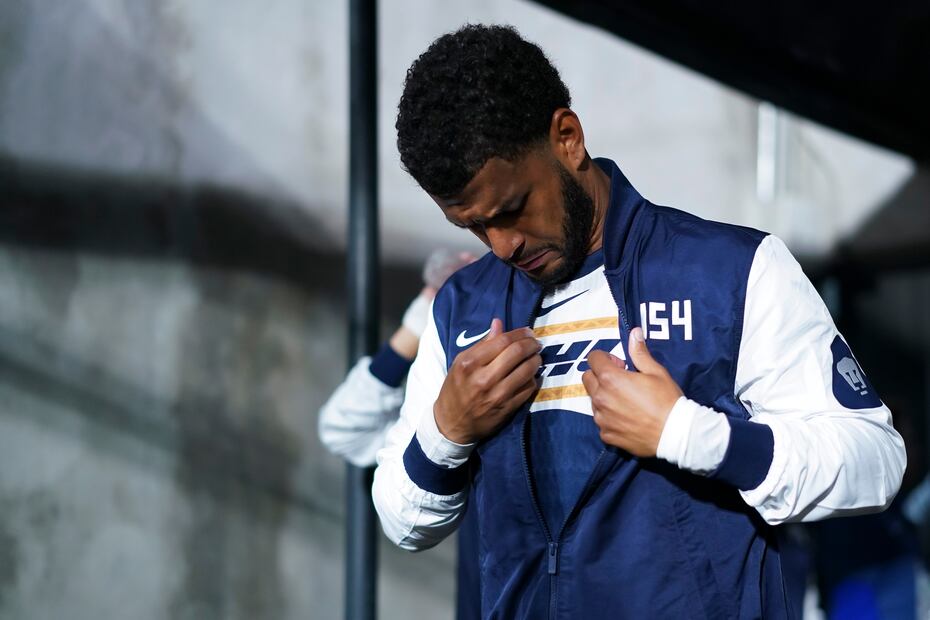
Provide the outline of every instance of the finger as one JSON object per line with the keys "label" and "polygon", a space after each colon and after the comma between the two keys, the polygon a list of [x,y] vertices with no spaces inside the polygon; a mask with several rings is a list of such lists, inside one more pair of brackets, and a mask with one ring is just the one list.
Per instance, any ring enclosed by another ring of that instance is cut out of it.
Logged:
{"label": "finger", "polygon": [[582,373],[582,382],[589,396],[593,396],[599,389],[599,382],[594,372],[589,370]]}
{"label": "finger", "polygon": [[541,351],[542,347],[539,341],[534,338],[520,338],[510,343],[495,359],[487,363],[486,369],[495,377],[502,378],[512,373],[515,368],[526,359],[537,354]]}
{"label": "finger", "polygon": [[595,375],[599,376],[606,376],[611,374],[615,374],[619,371],[624,373],[627,372],[622,365],[617,363],[611,359],[613,356],[603,351],[597,350],[590,353],[587,359],[588,365]]}
{"label": "finger", "polygon": [[649,351],[641,328],[637,327],[632,330],[629,339],[628,348],[632,362],[641,373],[650,374],[664,374],[666,369],[654,359]]}
{"label": "finger", "polygon": [[532,398],[534,394],[538,389],[538,385],[535,380],[531,380],[523,385],[514,393],[501,403],[500,408],[501,413],[499,419],[495,422],[498,428],[504,423],[525,403]]}
{"label": "finger", "polygon": [[498,319],[493,319],[488,334],[475,345],[459,356],[471,361],[478,366],[487,365],[512,343],[522,339],[536,340],[531,328],[526,327],[502,333],[502,322]]}
{"label": "finger", "polygon": [[515,394],[521,391],[527,385],[531,382],[536,384],[535,375],[541,364],[541,358],[537,353],[514,367],[510,373],[500,379],[492,389],[491,396],[500,401],[504,401],[508,400]]}
{"label": "finger", "polygon": [[527,327],[520,328],[506,332],[503,329],[503,322],[497,318],[493,318],[488,333],[470,350],[475,351],[479,351],[484,355],[490,354],[492,359],[497,355],[512,342],[521,338],[533,338],[535,337],[531,328]]}
{"label": "finger", "polygon": [[509,409],[516,410],[534,395],[540,387],[534,378],[520,386],[512,397],[508,401],[505,406]]}

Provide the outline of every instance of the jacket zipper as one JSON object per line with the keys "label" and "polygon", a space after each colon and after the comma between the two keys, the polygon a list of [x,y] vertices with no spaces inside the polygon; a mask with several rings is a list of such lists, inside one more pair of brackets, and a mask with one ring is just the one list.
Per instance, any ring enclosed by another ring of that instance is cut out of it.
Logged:
{"label": "jacket zipper", "polygon": [[532,505],[547,540],[547,570],[550,582],[549,615],[550,620],[556,620],[557,585],[559,566],[561,537],[567,526],[579,510],[583,499],[588,495],[607,449],[603,449],[598,456],[583,488],[572,508],[563,522],[554,541],[539,505],[533,485],[527,457],[525,434],[528,417],[524,420],[524,427],[521,431],[521,453],[524,471],[529,488]]}
{"label": "jacket zipper", "polygon": [[[634,368],[633,363],[630,357],[628,349],[624,338],[628,338],[631,331],[630,325],[627,320],[623,305],[622,305],[609,276],[605,273],[605,279],[607,279],[608,286],[612,297],[618,310],[620,321],[620,333],[621,345],[623,348],[627,363],[629,367]],[[624,334],[624,329],[626,332],[626,337]]]}
{"label": "jacket zipper", "polygon": [[[559,559],[559,541],[553,538],[538,502],[528,462],[526,443],[526,426],[529,422],[529,414],[524,420],[521,432],[521,454],[525,477],[528,487],[532,505],[545,536],[547,544],[547,572],[549,576],[549,585],[550,591],[548,616],[550,620],[556,620],[556,587]],[[530,313],[522,324],[532,329],[533,319],[544,296],[544,291],[542,291],[533,305]]]}
{"label": "jacket zipper", "polygon": [[524,420],[521,432],[521,453],[525,477],[528,486],[533,507],[546,539],[547,545],[547,570],[549,577],[550,596],[549,601],[549,611],[548,615],[550,620],[555,620],[556,616],[555,597],[559,558],[559,541],[554,541],[538,503],[528,463],[526,444],[526,426],[529,422],[529,414]]}
{"label": "jacket zipper", "polygon": [[[549,600],[549,620],[557,620],[557,585],[559,566],[561,537],[567,526],[579,510],[583,499],[589,492],[604,456],[607,452],[606,448],[602,450],[596,459],[593,467],[583,488],[576,501],[561,525],[554,541],[548,526],[538,502],[528,464],[526,444],[526,426],[528,422],[528,415],[524,422],[524,426],[521,430],[521,453],[525,477],[528,485],[532,504],[538,520],[544,532],[547,544],[547,572],[549,576],[550,595]],[[524,324],[532,329],[532,321],[545,294],[540,294]],[[620,313],[621,321],[627,324],[621,307],[617,302],[612,287],[609,288]]]}
{"label": "jacket zipper", "polygon": [[[525,475],[535,513],[545,535],[547,543],[547,572],[550,580],[549,619],[556,620],[557,586],[559,566],[561,537],[569,523],[580,509],[580,505],[589,492],[607,449],[603,449],[597,458],[586,482],[574,505],[564,520],[554,541],[539,505],[528,464],[525,433],[528,415],[521,433],[521,453]],[[618,311],[621,325],[621,344],[624,348],[625,355],[632,368],[632,362],[629,358],[629,353],[623,343],[625,329],[627,336],[631,330],[622,305],[614,289],[614,286],[608,276],[608,286]],[[524,322],[525,326],[532,328],[533,319],[544,296],[542,292],[539,297],[533,305],[531,312]],[[510,303],[506,306],[509,311]]]}

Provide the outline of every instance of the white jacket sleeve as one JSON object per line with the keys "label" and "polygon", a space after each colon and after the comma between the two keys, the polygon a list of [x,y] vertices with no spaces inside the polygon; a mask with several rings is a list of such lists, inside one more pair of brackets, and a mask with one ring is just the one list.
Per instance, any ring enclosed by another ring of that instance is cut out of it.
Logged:
{"label": "white jacket sleeve", "polygon": [[467,461],[473,446],[456,444],[443,437],[436,427],[432,409],[446,375],[445,355],[441,346],[431,310],[426,330],[421,338],[418,353],[409,373],[405,399],[398,422],[390,429],[383,449],[378,452],[372,492],[374,503],[384,531],[388,538],[403,549],[415,551],[433,547],[455,530],[466,504]]}
{"label": "white jacket sleeve", "polygon": [[334,392],[320,410],[318,425],[319,436],[324,445],[332,452],[343,457],[356,466],[364,467],[374,465],[376,452],[383,446],[388,428],[396,421],[403,398],[403,388],[388,386],[370,373],[371,357],[365,356],[356,363],[343,382]]}
{"label": "white jacket sleeve", "polygon": [[873,512],[886,508],[899,489],[907,461],[903,441],[892,425],[891,412],[880,400],[837,329],[819,295],[781,240],[769,235],[758,247],[748,280],[744,323],[734,390],[752,418],[747,422],[731,419],[682,397],[672,410],[661,438],[658,456],[696,473],[713,475],[737,485],[743,498],[770,524]]}
{"label": "white jacket sleeve", "polygon": [[770,426],[774,440],[772,461],[765,479],[755,488],[740,493],[772,525],[787,521],[811,521],[834,516],[876,512],[888,506],[900,487],[906,465],[906,454],[902,438],[892,426],[891,412],[880,400],[834,323],[822,300],[782,241],[771,235],[760,244],[749,278],[745,323],[736,380],[737,395],[751,413],[752,421]]}

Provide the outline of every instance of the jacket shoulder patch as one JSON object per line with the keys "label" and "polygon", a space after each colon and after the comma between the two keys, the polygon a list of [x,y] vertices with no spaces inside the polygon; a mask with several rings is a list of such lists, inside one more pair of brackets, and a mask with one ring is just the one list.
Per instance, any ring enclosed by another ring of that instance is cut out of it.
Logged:
{"label": "jacket shoulder patch", "polygon": [[881,401],[877,393],[864,372],[855,359],[849,347],[838,334],[830,345],[833,358],[833,376],[832,387],[834,396],[840,404],[849,409],[860,409],[873,408],[881,406]]}

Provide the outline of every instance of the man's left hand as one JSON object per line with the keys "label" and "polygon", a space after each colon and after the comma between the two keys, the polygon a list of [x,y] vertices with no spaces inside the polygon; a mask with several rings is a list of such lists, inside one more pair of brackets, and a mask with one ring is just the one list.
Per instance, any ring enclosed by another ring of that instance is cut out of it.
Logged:
{"label": "man's left hand", "polygon": [[587,392],[591,398],[594,420],[600,430],[600,437],[604,443],[618,447],[640,457],[654,457],[667,417],[682,391],[665,368],[652,357],[644,341],[641,328],[635,328],[630,335],[628,353],[639,372],[629,371],[624,368],[624,363],[617,357],[602,351],[593,351],[588,358],[589,370],[584,373],[582,379]]}

